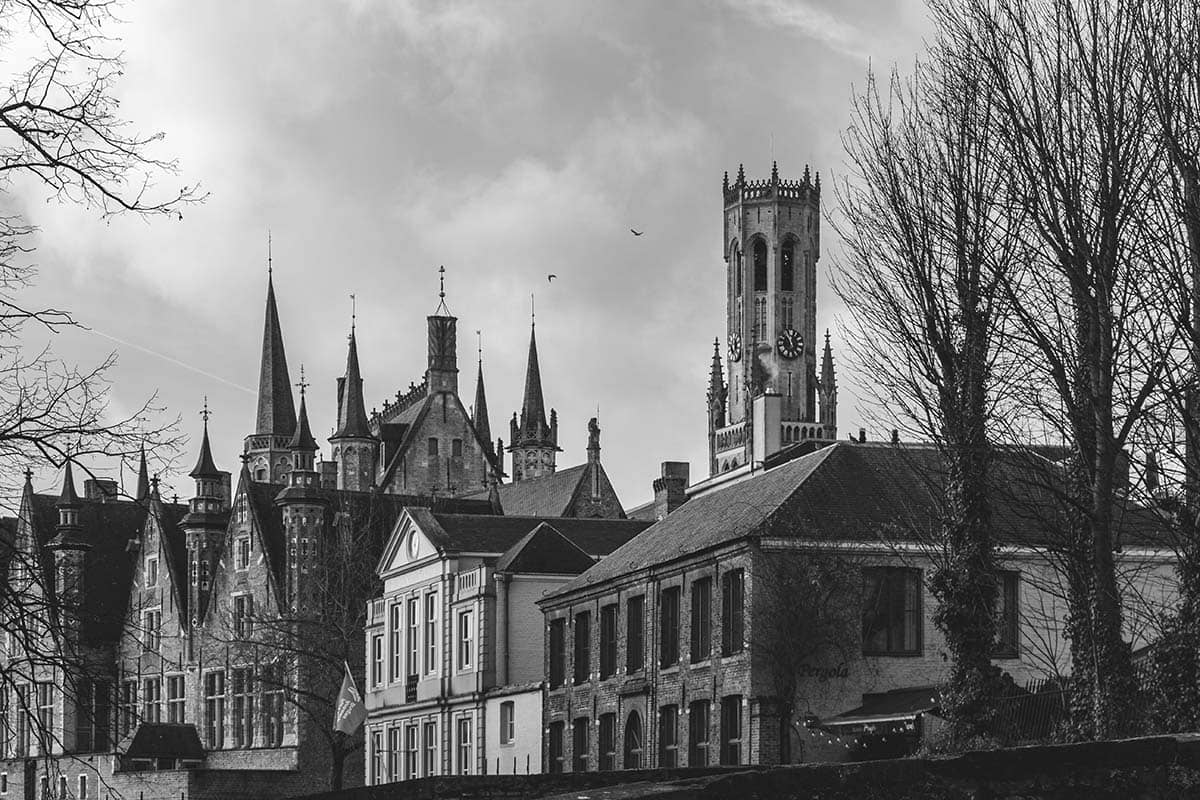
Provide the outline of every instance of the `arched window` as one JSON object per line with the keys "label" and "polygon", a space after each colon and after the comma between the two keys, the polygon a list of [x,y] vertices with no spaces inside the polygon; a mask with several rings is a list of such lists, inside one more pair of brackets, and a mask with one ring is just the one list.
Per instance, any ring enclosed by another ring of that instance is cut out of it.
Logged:
{"label": "arched window", "polygon": [[640,769],[642,765],[642,755],[643,739],[641,718],[637,711],[632,711],[627,719],[625,727],[624,742],[624,769]]}
{"label": "arched window", "polygon": [[753,255],[754,273],[754,291],[767,291],[767,247],[765,241],[761,239],[757,239],[754,243]]}
{"label": "arched window", "polygon": [[780,287],[781,291],[794,291],[795,253],[795,242],[789,241],[782,247],[781,260]]}
{"label": "arched window", "polygon": [[742,254],[739,247],[735,243],[732,255],[731,264],[734,274],[734,283],[735,295],[740,297],[743,291],[743,271]]}

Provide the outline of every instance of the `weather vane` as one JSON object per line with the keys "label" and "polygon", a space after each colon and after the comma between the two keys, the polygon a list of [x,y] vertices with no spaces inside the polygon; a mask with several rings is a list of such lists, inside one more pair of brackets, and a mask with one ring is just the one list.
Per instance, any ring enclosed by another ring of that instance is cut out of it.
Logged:
{"label": "weather vane", "polygon": [[299,387],[301,396],[305,395],[305,390],[310,384],[306,382],[305,377],[304,371],[304,367],[303,362],[300,366],[300,380],[298,384],[295,384]]}
{"label": "weather vane", "polygon": [[203,402],[203,408],[200,414],[202,417],[206,427],[209,419],[212,414],[208,406],[207,395],[205,395]]}
{"label": "weather vane", "polygon": [[273,272],[272,249],[272,243],[271,230],[268,228],[268,268],[269,278]]}
{"label": "weather vane", "polygon": [[354,333],[356,324],[356,294],[352,293],[349,296],[352,302],[352,317],[351,336]]}

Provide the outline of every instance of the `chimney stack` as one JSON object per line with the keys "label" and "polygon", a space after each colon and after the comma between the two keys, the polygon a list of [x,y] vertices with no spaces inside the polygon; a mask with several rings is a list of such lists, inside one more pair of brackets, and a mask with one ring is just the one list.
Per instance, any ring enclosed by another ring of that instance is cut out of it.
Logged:
{"label": "chimney stack", "polygon": [[690,466],[688,462],[676,462],[669,461],[661,463],[661,476],[653,481],[655,518],[660,521],[686,501],[686,488],[689,482],[690,472]]}
{"label": "chimney stack", "polygon": [[866,433],[865,428],[860,427],[859,432],[858,443],[865,443],[867,439],[866,438]]}

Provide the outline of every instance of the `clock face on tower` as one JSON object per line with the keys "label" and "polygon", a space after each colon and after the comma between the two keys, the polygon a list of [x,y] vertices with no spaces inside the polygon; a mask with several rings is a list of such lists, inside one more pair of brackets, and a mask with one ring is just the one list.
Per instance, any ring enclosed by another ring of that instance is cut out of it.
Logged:
{"label": "clock face on tower", "polygon": [[736,362],[740,360],[742,353],[740,333],[734,332],[729,336],[729,356],[731,361]]}
{"label": "clock face on tower", "polygon": [[794,359],[798,357],[802,351],[803,345],[803,338],[795,329],[787,328],[781,332],[777,339],[776,345],[781,355],[788,359]]}

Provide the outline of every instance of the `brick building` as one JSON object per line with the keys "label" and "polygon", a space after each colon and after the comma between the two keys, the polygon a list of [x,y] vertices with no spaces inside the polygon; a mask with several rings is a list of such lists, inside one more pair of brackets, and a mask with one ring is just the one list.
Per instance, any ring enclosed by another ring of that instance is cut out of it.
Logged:
{"label": "brick building", "polygon": [[[285,796],[329,786],[339,768],[348,786],[362,781],[363,747],[332,734],[332,708],[346,659],[362,687],[366,602],[379,591],[375,566],[406,507],[491,516],[502,513],[502,442],[490,442],[481,362],[473,412],[459,398],[455,319],[442,301],[428,319],[428,367],[421,381],[372,414],[366,412],[356,339],[352,325],[345,373],[337,382],[338,404],[329,460],[319,460],[301,385],[299,406],[294,402],[273,282],[268,279],[256,425],[246,438],[238,475],[218,468],[209,444],[207,416],[193,478],[196,490],[186,506],[161,500],[143,465],[133,498],[121,499],[113,482],[91,480],[80,498],[68,465],[60,497],[38,494],[27,481],[18,519],[5,527],[3,615],[26,621],[20,641],[6,641],[0,703],[0,796],[102,797],[108,792],[145,797],[216,797],[241,782],[262,797]],[[522,510],[553,503],[551,514],[603,515],[621,507],[599,463],[597,427],[595,455],[581,468],[530,480]],[[539,371],[533,381],[541,398]]]}
{"label": "brick building", "polygon": [[541,771],[543,671],[541,617],[535,601],[570,578],[580,573],[646,528],[648,523],[620,519],[442,514],[423,509],[405,509],[377,567],[383,583],[382,596],[371,601],[366,632],[367,782],[380,783],[451,774],[524,773]]}
{"label": "brick building", "polygon": [[[923,715],[937,707],[935,689],[949,669],[944,644],[931,619],[935,604],[924,585],[931,554],[919,533],[935,525],[933,487],[944,475],[934,450],[919,446],[839,442],[798,444],[755,474],[695,493],[685,504],[539,603],[546,617],[546,760],[547,771],[783,762],[847,757],[850,742],[836,732],[871,730],[915,737]],[[996,663],[1018,682],[1067,672],[1067,652],[1059,624],[1066,614],[1048,546],[1054,541],[1044,500],[1032,486],[1041,484],[1020,474],[1045,459],[1032,453],[1016,458],[1004,476],[1010,490],[993,501],[1004,578],[1001,596],[1001,646]],[[781,598],[776,565],[789,556],[812,562],[835,555],[846,566],[841,605],[848,614],[840,647],[814,649],[809,660],[788,665],[799,677],[794,698],[779,697],[776,680],[782,618],[813,613],[800,595]],[[1157,614],[1174,602],[1174,554],[1159,543],[1151,516],[1131,510],[1123,520],[1120,566],[1130,604],[1125,616],[1135,647],[1146,642]],[[786,720],[780,712],[789,698],[795,715]],[[798,726],[797,717],[807,717],[813,728]]]}

